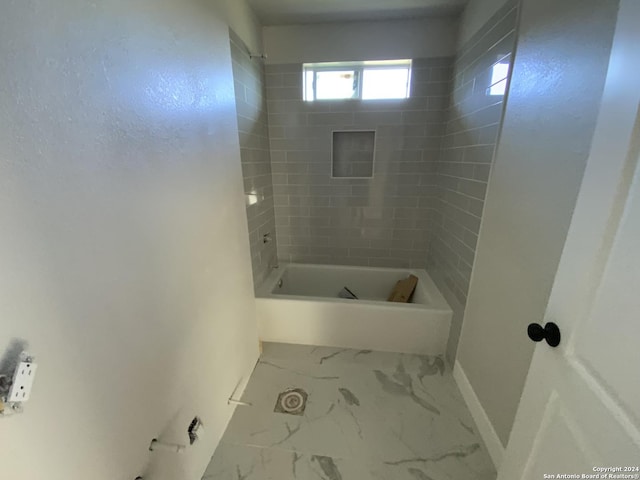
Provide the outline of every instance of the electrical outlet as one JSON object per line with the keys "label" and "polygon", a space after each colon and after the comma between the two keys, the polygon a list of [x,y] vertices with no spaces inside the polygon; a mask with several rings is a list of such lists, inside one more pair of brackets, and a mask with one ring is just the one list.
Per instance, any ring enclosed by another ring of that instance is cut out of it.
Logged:
{"label": "electrical outlet", "polygon": [[24,402],[28,400],[30,396],[37,365],[31,362],[22,361],[19,364],[15,372],[13,380],[7,401],[10,402]]}

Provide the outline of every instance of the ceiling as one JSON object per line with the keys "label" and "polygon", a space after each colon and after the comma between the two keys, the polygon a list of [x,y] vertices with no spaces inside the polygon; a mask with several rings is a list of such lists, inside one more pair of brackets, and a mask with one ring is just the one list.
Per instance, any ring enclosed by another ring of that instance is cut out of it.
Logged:
{"label": "ceiling", "polygon": [[276,25],[299,24],[345,21],[393,19],[422,17],[433,15],[452,15],[460,12],[468,0],[247,0],[264,25]]}

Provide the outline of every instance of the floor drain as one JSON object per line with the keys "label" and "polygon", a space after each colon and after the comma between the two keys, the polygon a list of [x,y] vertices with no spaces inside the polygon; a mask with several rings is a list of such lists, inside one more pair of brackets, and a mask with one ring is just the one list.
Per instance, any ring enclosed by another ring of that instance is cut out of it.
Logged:
{"label": "floor drain", "polygon": [[303,389],[289,389],[279,394],[274,412],[279,413],[283,413],[293,415],[302,415],[304,412],[308,395]]}

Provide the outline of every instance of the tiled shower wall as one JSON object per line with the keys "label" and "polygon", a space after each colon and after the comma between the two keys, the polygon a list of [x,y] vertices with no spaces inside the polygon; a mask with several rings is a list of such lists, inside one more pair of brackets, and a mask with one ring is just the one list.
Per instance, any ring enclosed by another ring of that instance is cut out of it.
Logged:
{"label": "tiled shower wall", "polygon": [[485,195],[502,115],[504,95],[491,94],[493,66],[499,63],[512,63],[518,14],[516,3],[510,1],[495,14],[461,49],[456,58],[454,69],[454,86],[450,107],[447,113],[446,131],[443,140],[441,158],[437,170],[437,214],[440,220],[431,245],[428,268],[432,276],[454,310],[454,317],[447,354],[450,359],[454,358],[462,323],[484,203]]}
{"label": "tiled shower wall", "polygon": [[[264,66],[259,60],[251,60],[246,46],[236,34],[230,30],[231,47],[241,158],[245,195],[247,203],[246,209],[249,231],[254,285],[258,286],[269,272],[269,266],[277,263],[277,249],[269,143],[267,120],[267,109],[264,82]],[[265,234],[270,234],[271,240],[266,243],[262,240]]]}
{"label": "tiled shower wall", "polygon": [[[302,100],[302,64],[270,65],[266,67],[266,77],[275,209],[278,237],[278,252],[280,261],[399,267],[425,267],[429,243],[434,233],[436,182],[436,174],[452,77],[453,58],[414,59],[411,98],[407,100],[363,101],[326,101],[306,102]],[[376,144],[373,179],[331,178],[332,132],[338,130],[376,130]]]}

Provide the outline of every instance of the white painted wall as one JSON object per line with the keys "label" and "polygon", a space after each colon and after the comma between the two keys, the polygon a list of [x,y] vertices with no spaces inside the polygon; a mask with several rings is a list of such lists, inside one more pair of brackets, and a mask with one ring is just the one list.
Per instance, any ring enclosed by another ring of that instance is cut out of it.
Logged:
{"label": "white painted wall", "polygon": [[216,0],[215,5],[222,17],[233,30],[254,53],[262,53],[263,46],[262,37],[262,27],[257,17],[254,12],[248,4],[246,0]]}
{"label": "white painted wall", "polygon": [[454,16],[428,19],[334,23],[286,26],[268,26],[263,28],[264,50],[268,56],[267,63],[275,64],[332,61],[379,60],[389,59],[451,56],[455,54],[458,20]]}
{"label": "white painted wall", "polygon": [[512,81],[505,112],[504,121],[490,180],[457,358],[503,445],[507,443],[530,363],[534,345],[525,334],[528,323],[542,322],[551,287],[565,239],[590,147],[606,73],[617,8],[618,0],[524,0]]}
{"label": "white painted wall", "polygon": [[475,33],[479,31],[496,12],[505,4],[507,0],[470,0],[460,17],[459,30],[457,41],[458,49],[472,38]]}
{"label": "white painted wall", "polygon": [[[32,0],[5,3],[0,18],[0,293],[0,356],[12,340],[23,339],[40,364],[32,395],[23,415],[0,419],[0,477],[16,480],[133,479],[150,463],[147,480],[199,479],[233,410],[225,402],[241,377],[247,378],[258,355],[255,316],[227,24],[196,0],[106,0],[101,2]],[[152,437],[185,442],[187,424],[198,413],[206,424],[206,437],[181,457],[146,450]]]}

